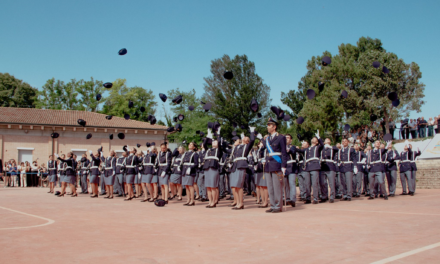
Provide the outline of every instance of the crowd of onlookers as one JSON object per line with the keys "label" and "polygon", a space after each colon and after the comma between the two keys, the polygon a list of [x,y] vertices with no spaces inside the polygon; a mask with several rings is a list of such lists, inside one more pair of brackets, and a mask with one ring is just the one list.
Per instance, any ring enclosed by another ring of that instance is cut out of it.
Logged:
{"label": "crowd of onlookers", "polygon": [[401,127],[400,132],[402,139],[409,139],[411,134],[412,139],[418,138],[431,137],[440,132],[439,130],[440,126],[439,121],[440,123],[440,115],[433,118],[431,117],[427,120],[423,117],[415,119],[403,120],[401,122]]}
{"label": "crowd of onlookers", "polygon": [[18,164],[13,158],[4,164],[3,170],[4,174],[3,179],[4,183],[4,187],[42,187],[48,174],[45,162],[39,166],[36,160],[30,163],[28,161]]}

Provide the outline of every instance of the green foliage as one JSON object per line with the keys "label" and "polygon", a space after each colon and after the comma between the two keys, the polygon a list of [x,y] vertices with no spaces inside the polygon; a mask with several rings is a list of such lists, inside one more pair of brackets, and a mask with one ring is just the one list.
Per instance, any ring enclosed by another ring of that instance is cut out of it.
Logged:
{"label": "green foliage", "polygon": [[36,103],[36,107],[43,109],[67,109],[63,101],[64,88],[65,86],[64,82],[60,80],[56,80],[53,78],[48,80],[42,88],[42,90],[38,92],[38,99]]}
{"label": "green foliage", "polygon": [[[126,79],[118,79],[113,82],[113,87],[109,91],[110,93],[108,97],[101,100],[106,100],[102,110],[102,113],[115,116],[124,117],[125,114],[130,114],[132,120],[144,121],[147,122],[148,115],[154,115],[157,104],[154,100],[154,96],[152,90],[145,90],[144,88],[135,86],[136,87],[126,87]],[[128,106],[129,101],[133,101],[134,107],[130,109]],[[146,109],[145,113],[141,113],[140,109],[143,105]]]}
{"label": "green foliage", "polygon": [[[171,103],[171,114],[165,114],[165,118],[169,123],[166,125],[171,126],[175,126],[176,122],[172,119],[182,113],[185,117],[183,121],[179,121],[183,128],[181,132],[176,132],[169,135],[168,138],[172,142],[177,142],[179,143],[185,140],[189,142],[193,141],[197,143],[202,143],[202,138],[198,135],[196,133],[197,130],[204,132],[206,135],[207,129],[207,123],[215,121],[215,119],[212,113],[204,111],[200,102],[200,98],[197,97],[194,89],[188,92],[179,91],[179,88],[168,91],[167,95],[171,100],[181,94],[183,99],[180,104],[176,105]],[[188,110],[188,106],[194,106],[195,109],[192,111]],[[221,131],[222,136],[224,131]]]}
{"label": "green foliage", "polygon": [[[258,119],[256,114],[250,108],[250,101],[254,98],[259,102],[259,112],[265,117],[269,116],[270,101],[270,87],[264,83],[262,78],[255,72],[255,64],[249,60],[246,55],[236,56],[232,59],[226,54],[222,58],[216,59],[211,62],[211,76],[204,78],[205,82],[204,87],[205,92],[202,99],[207,102],[211,102],[213,106],[211,110],[213,117],[222,124],[222,134],[227,135],[226,138],[230,138],[233,129],[232,122],[236,122],[240,125],[257,127],[259,131],[265,130],[265,118]],[[232,70],[234,77],[231,81],[224,79],[223,74],[225,70]],[[239,129],[237,133],[242,133]]]}
{"label": "green foliage", "polygon": [[[380,40],[362,37],[358,41],[356,46],[349,44],[340,44],[338,55],[333,56],[328,52],[324,52],[322,56],[312,57],[307,63],[307,72],[298,84],[298,91],[291,91],[286,94],[282,92],[282,102],[291,108],[294,114],[305,117],[305,122],[298,127],[307,131],[314,131],[318,128],[322,131],[335,132],[340,129],[343,124],[348,123],[352,126],[370,124],[370,114],[375,114],[386,122],[386,126],[388,131],[388,121],[390,117],[397,119],[404,116],[408,116],[409,111],[419,111],[424,102],[422,101],[424,88],[424,84],[420,82],[421,73],[417,63],[406,64],[393,53],[388,52],[383,48]],[[396,108],[392,107],[391,102],[387,97],[388,92],[397,92],[401,104]],[[308,89],[314,89],[317,95],[314,100],[307,100],[306,93]],[[323,56],[328,56],[332,58],[332,63],[325,67],[320,64]],[[318,87],[318,82],[325,82],[325,89],[320,93]],[[372,66],[373,61],[378,61],[382,64],[378,70]],[[348,93],[348,98],[342,100],[341,93],[345,89]],[[390,70],[390,74],[384,74],[381,66],[385,66]]]}
{"label": "green foliage", "polygon": [[97,94],[103,94],[106,90],[103,86],[103,81],[94,80],[92,76],[89,81],[80,80],[80,85],[75,88],[75,91],[81,96],[78,100],[78,110],[83,110],[88,111],[97,112],[99,105],[105,101],[105,99],[98,101],[95,98]]}
{"label": "green foliage", "polygon": [[35,102],[37,94],[37,89],[7,73],[0,73],[0,106],[5,107],[35,107]]}

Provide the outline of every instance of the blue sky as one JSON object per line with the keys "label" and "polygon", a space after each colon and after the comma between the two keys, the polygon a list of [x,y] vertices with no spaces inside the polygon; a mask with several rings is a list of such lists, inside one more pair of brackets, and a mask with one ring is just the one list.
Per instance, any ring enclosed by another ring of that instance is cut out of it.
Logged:
{"label": "blue sky", "polygon": [[[153,90],[155,94],[179,87],[183,90],[195,89],[200,96],[203,92],[203,78],[210,75],[210,61],[226,54],[231,56],[246,54],[256,65],[257,72],[271,88],[271,97],[274,105],[281,105],[280,92],[297,88],[297,83],[306,72],[306,63],[312,56],[321,54],[325,49],[336,55],[338,45],[345,43],[355,44],[360,37],[365,36],[381,39],[386,50],[395,53],[407,63],[414,62],[419,63],[423,75],[422,82],[426,84],[425,101],[422,111],[425,118],[440,114],[437,104],[440,94],[436,79],[440,71],[438,62],[440,34],[438,16],[440,1],[266,1],[228,1],[181,1],[114,1],[110,0],[66,1],[37,1],[3,0],[0,6],[0,72],[7,72],[39,89],[51,77],[62,80],[94,78],[106,82],[125,77],[129,86],[140,86]],[[128,49],[127,56],[118,56],[117,51],[124,47]],[[412,118],[423,114],[411,113]]]}

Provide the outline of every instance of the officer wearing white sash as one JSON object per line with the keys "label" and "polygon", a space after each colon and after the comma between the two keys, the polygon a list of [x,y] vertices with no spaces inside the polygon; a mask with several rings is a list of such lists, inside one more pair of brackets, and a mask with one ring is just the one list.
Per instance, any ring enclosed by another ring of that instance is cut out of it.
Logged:
{"label": "officer wearing white sash", "polygon": [[[267,128],[269,135],[266,135],[263,141],[264,146],[266,149],[266,160],[264,177],[265,177],[270,200],[270,209],[266,210],[267,213],[278,213],[282,212],[283,206],[283,195],[284,183],[283,179],[286,171],[287,163],[286,140],[285,136],[278,134],[277,131],[278,123],[270,117],[267,123]],[[257,137],[261,139],[261,134]]]}

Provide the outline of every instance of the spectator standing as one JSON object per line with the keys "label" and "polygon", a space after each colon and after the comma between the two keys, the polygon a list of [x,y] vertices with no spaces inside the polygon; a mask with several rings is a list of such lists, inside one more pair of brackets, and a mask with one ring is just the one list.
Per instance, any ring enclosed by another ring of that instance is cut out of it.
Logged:
{"label": "spectator standing", "polygon": [[37,176],[39,168],[38,167],[37,161],[33,161],[33,163],[31,165],[31,173],[30,175],[32,184],[30,185],[33,187],[37,187],[38,185],[38,176]]}
{"label": "spectator standing", "polygon": [[395,123],[391,117],[389,120],[389,127],[390,133],[392,136],[393,141],[394,139],[394,132],[396,127]]}
{"label": "spectator standing", "polygon": [[20,167],[20,185],[22,188],[27,187],[27,171],[26,164],[23,162],[21,162]]}
{"label": "spectator standing", "polygon": [[425,138],[426,136],[426,128],[428,124],[428,122],[423,118],[425,117],[421,117],[419,121],[420,131],[419,137],[421,138]]}
{"label": "spectator standing", "polygon": [[428,126],[428,137],[430,137],[434,136],[434,127],[435,123],[433,119],[431,118],[433,117],[430,117],[427,124]]}
{"label": "spectator standing", "polygon": [[31,173],[31,166],[29,162],[27,161],[25,162],[26,170],[26,179],[27,185],[25,186],[30,187],[32,186]]}
{"label": "spectator standing", "polygon": [[419,138],[421,137],[420,128],[420,118],[417,118],[417,122],[416,120],[417,124],[417,130],[416,137]]}
{"label": "spectator standing", "polygon": [[414,119],[410,119],[409,125],[410,129],[410,131],[412,139],[415,139],[416,138],[417,128],[417,121]]}
{"label": "spectator standing", "polygon": [[10,186],[13,187],[14,187],[17,179],[16,180],[17,174],[17,165],[15,161],[16,160],[12,160],[11,165],[9,169],[10,175]]}

